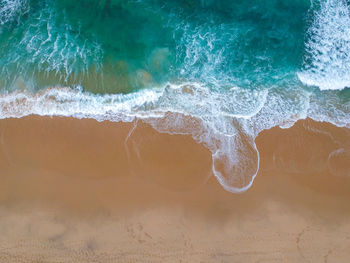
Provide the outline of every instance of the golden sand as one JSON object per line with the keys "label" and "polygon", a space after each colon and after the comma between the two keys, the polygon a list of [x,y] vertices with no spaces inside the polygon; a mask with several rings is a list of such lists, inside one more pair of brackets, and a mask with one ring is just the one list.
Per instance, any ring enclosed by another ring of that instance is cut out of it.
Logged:
{"label": "golden sand", "polygon": [[211,173],[211,154],[206,148],[198,144],[189,136],[160,134],[149,126],[140,122],[129,137],[133,124],[104,122],[68,118],[31,116],[19,119],[0,120],[0,183],[0,262],[236,262],[349,262],[350,258],[350,130],[343,128],[338,128],[326,123],[318,123],[308,120],[300,121],[290,129],[275,128],[261,133],[256,140],[261,160],[260,170],[252,186],[247,192],[238,195],[226,192]]}

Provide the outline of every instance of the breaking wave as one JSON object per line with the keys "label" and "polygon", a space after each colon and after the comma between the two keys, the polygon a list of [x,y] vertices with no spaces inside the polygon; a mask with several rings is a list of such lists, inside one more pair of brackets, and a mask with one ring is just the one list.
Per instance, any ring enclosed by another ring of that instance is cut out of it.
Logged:
{"label": "breaking wave", "polygon": [[319,6],[314,13],[313,22],[307,33],[306,54],[304,60],[304,71],[298,74],[300,80],[304,83],[311,86],[317,86],[322,90],[333,90],[342,89],[346,87],[350,87],[350,11],[346,0],[327,0],[319,2]]}

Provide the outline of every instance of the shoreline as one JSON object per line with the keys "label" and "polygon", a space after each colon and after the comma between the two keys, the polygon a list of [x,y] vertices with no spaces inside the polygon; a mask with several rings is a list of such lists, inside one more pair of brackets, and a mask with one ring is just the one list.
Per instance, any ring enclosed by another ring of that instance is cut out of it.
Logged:
{"label": "shoreline", "polygon": [[224,190],[211,172],[211,153],[203,146],[198,144],[189,136],[158,133],[148,125],[139,124],[127,142],[129,153],[125,150],[125,140],[132,127],[132,123],[99,122],[89,119],[80,120],[71,118],[30,116],[19,119],[0,120],[1,143],[0,164],[1,169],[0,202],[0,259],[9,262],[25,261],[34,262],[82,262],[126,262],[146,260],[153,262],[254,262],[345,262],[349,257],[350,219],[350,178],[344,175],[349,172],[348,157],[350,130],[308,120],[300,121],[288,129],[273,128],[262,132],[255,140],[260,154],[260,168],[251,188],[241,194],[233,194]]}

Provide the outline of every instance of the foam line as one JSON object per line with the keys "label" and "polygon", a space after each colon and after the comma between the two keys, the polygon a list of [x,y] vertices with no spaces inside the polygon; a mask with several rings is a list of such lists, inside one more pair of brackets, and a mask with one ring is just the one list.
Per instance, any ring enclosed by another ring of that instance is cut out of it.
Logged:
{"label": "foam line", "polygon": [[93,118],[99,121],[105,120],[130,122],[135,121],[135,125],[130,132],[134,130],[138,119],[142,119],[160,132],[172,134],[185,134],[190,135],[198,142],[203,144],[212,152],[213,164],[213,173],[226,190],[237,193],[245,191],[251,186],[259,168],[259,154],[254,141],[257,135],[262,131],[279,125],[286,128],[291,126],[299,119],[311,118],[317,121],[326,121],[342,127],[350,127],[350,103],[341,101],[335,92],[323,92],[316,94],[303,91],[299,88],[285,90],[275,89],[256,91],[236,87],[221,93],[215,92],[199,82],[187,82],[179,84],[169,83],[162,87],[142,90],[138,92],[124,95],[101,95],[84,92],[80,89],[61,88],[57,87],[44,90],[36,93],[20,92],[5,93],[0,96],[0,118],[19,118],[33,114],[43,116],[69,116],[77,118]]}

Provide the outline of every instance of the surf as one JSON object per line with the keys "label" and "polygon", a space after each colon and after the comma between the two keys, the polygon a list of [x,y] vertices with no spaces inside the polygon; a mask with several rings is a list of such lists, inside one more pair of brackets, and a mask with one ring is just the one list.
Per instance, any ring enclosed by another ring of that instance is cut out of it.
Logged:
{"label": "surf", "polygon": [[[0,35],[1,56],[0,81],[1,85],[0,104],[0,119],[24,117],[30,115],[88,118],[100,121],[127,122],[137,124],[138,120],[145,122],[161,133],[191,135],[195,141],[209,149],[212,155],[212,172],[226,190],[236,193],[244,192],[250,188],[259,170],[260,156],[254,140],[260,133],[273,127],[289,128],[299,120],[309,118],[317,121],[328,122],[340,127],[350,128],[350,99],[347,87],[348,60],[350,53],[347,36],[343,34],[347,29],[348,10],[343,1],[329,0],[310,7],[304,0],[291,3],[271,1],[264,7],[258,0],[251,3],[201,1],[200,5],[166,1],[161,5],[157,2],[105,2],[108,8],[103,3],[91,2],[95,7],[93,17],[88,9],[81,12],[69,1],[55,2],[48,0],[40,3],[33,1],[2,1],[0,7],[2,31]],[[284,13],[297,9],[296,20],[286,21]],[[312,21],[307,29],[301,18],[309,12]]]}

